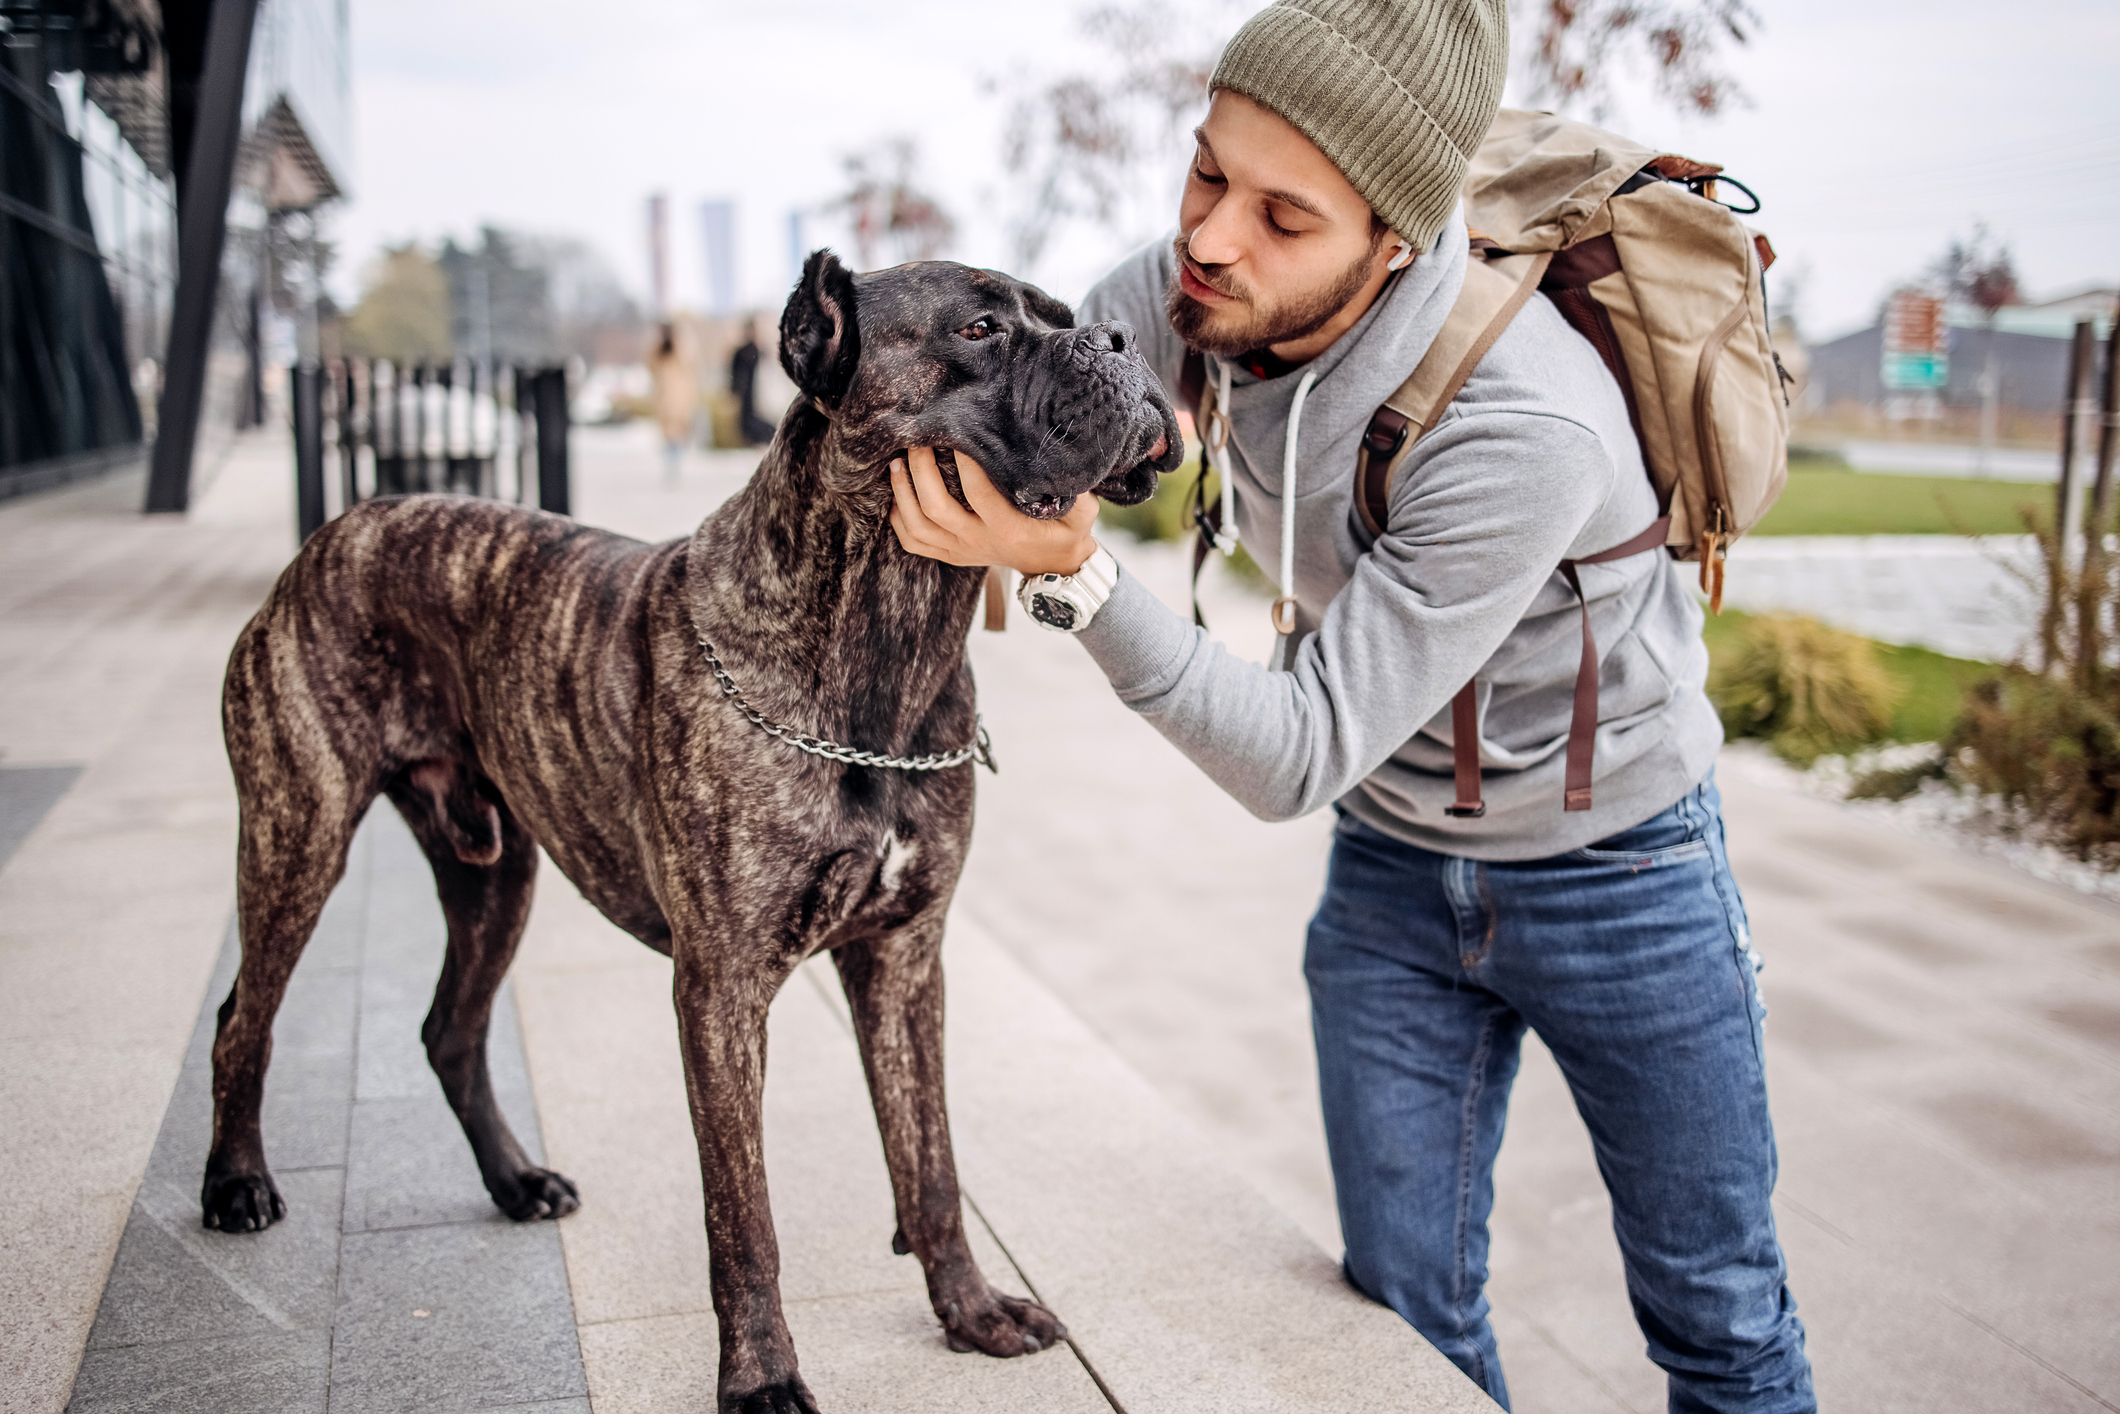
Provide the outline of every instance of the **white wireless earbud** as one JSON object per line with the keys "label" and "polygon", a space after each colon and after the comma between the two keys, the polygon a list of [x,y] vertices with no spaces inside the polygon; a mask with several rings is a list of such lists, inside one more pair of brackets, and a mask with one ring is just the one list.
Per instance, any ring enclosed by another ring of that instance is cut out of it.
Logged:
{"label": "white wireless earbud", "polygon": [[1409,241],[1401,239],[1397,241],[1395,251],[1388,263],[1387,268],[1392,271],[1401,270],[1412,262],[1415,253]]}

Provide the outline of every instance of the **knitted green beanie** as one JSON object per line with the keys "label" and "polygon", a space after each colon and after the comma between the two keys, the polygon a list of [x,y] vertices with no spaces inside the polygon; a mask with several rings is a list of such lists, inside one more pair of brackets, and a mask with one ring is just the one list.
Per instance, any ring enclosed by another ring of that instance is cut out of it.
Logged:
{"label": "knitted green beanie", "polygon": [[1508,48],[1507,0],[1280,0],[1251,17],[1224,50],[1209,86],[1242,93],[1281,115],[1314,143],[1397,233],[1423,252],[1432,245],[1458,198],[1469,161],[1496,115],[1506,75]]}

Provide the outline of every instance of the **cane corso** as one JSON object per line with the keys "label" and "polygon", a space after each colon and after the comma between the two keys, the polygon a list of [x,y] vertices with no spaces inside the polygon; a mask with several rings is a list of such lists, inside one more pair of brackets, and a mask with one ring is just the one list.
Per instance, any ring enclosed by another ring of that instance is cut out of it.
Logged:
{"label": "cane corso", "polygon": [[1172,409],[1123,324],[1076,327],[1068,307],[1004,275],[935,261],[857,276],[822,250],[810,257],[781,321],[782,361],[800,392],[749,484],[684,539],[654,546],[494,501],[423,495],[367,502],[312,535],[235,645],[224,688],[224,729],[242,807],[238,860],[241,971],[220,1013],[213,1054],[215,1121],[201,1199],[208,1228],[260,1230],[285,1214],[265,1158],[258,1118],[275,1012],[367,808],[387,795],[430,858],[448,928],[446,959],[421,1039],[496,1204],[513,1219],[560,1218],[579,1205],[570,1181],[532,1163],[495,1105],[485,1056],[491,1004],[527,920],[539,848],[614,923],[674,961],[674,998],[702,1173],[723,1411],[812,1411],[782,1312],[760,1134],[768,1004],[799,962],[830,950],[849,1003],[887,1159],[899,1225],[892,1245],[917,1256],[951,1348],[1007,1356],[1043,1349],[1065,1334],[1050,1311],[992,1289],[966,1246],[944,1098],[941,931],[969,839],[980,736],[965,643],[983,573],[906,554],[889,528],[888,462],[905,448],[930,445],[972,455],[1027,514],[1055,517],[1087,490],[1125,504],[1143,501],[1183,451]]}

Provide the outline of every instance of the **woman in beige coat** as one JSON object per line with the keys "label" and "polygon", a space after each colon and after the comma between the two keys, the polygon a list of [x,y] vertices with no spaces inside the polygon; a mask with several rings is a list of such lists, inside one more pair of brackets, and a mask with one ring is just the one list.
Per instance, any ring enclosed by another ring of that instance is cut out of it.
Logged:
{"label": "woman in beige coat", "polygon": [[663,436],[667,477],[673,481],[678,478],[686,445],[690,442],[696,423],[698,400],[697,377],[691,357],[678,344],[673,323],[661,323],[657,347],[650,353],[648,360],[655,414]]}

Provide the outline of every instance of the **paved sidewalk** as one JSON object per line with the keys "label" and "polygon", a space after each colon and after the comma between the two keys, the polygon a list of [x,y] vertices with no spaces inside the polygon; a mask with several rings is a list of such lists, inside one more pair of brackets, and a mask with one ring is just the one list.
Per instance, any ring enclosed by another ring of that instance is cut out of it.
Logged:
{"label": "paved sidewalk", "polygon": [[[1081,1347],[1000,1363],[944,1351],[910,1263],[888,1256],[889,1196],[855,1056],[826,978],[798,977],[775,1010],[768,1139],[790,1305],[806,1371],[833,1408],[1109,1408],[1083,1357],[1128,1410],[1359,1408],[1380,1402],[1337,1381],[1378,1379],[1412,1407],[1473,1410],[1479,1397],[1391,1318],[1333,1281],[1337,1244],[1298,961],[1328,842],[1323,818],[1270,827],[1248,817],[1116,702],[1080,648],[1015,616],[1008,634],[974,633],[972,651],[1003,774],[981,778],[980,819],[949,942],[953,1113],[981,1259],[997,1282],[1053,1301]],[[1768,967],[1770,1075],[1782,1138],[1781,1224],[1827,1407],[1920,1410],[2120,1409],[2120,913],[1750,777],[1732,757],[1723,769],[1733,851]],[[234,813],[213,705],[227,645],[293,546],[281,446],[244,445],[186,522],[139,518],[137,480],[76,488],[0,512],[0,770],[35,769],[50,806],[0,866],[0,1173],[17,1205],[0,1242],[0,1289],[37,1295],[0,1308],[4,1410],[60,1410],[132,1212],[142,1252],[185,1210],[154,1186],[198,1084],[183,1068],[226,955]],[[501,1231],[560,1245],[583,1378],[595,1414],[696,1405],[714,1366],[694,1154],[678,1081],[666,962],[618,935],[548,869],[514,985],[536,1121],[552,1163],[582,1182],[586,1207],[559,1225]],[[1493,1295],[1518,1410],[1526,1414],[1662,1408],[1661,1378],[1640,1355],[1590,1147],[1549,1058],[1529,1045],[1498,1177]],[[408,1151],[377,1140],[370,1159],[432,1154],[432,1173],[395,1169],[406,1202],[356,1180],[363,1149],[300,1138],[292,1110],[268,1143],[312,1148],[281,1177],[315,1186],[307,1239],[346,1283],[364,1243],[487,1230],[461,1138],[405,1111]],[[744,478],[744,458],[697,458],[670,488],[646,433],[580,429],[574,450],[581,517],[651,537],[682,533]],[[379,1089],[344,1067],[348,1044],[366,1050],[370,967],[319,939],[317,1013],[338,1028],[313,1059],[342,1128],[433,1083],[416,1059]],[[1213,578],[1208,617],[1239,652],[1264,652],[1264,604]],[[375,1016],[398,1032],[433,974],[415,945],[399,954]],[[1181,603],[1182,560],[1171,547],[1121,548],[1127,566]],[[145,1310],[154,1277],[188,1270],[167,1248],[162,1263],[117,1263],[111,1294]],[[269,1302],[299,1331],[359,1330],[363,1312],[316,1302]],[[411,1289],[378,1287],[375,1330],[430,1338]],[[86,1398],[128,1343],[105,1325],[84,1368]],[[498,1401],[467,1388],[394,1406],[463,1411]],[[387,815],[370,825],[370,888],[389,852]],[[335,1184],[385,1196],[332,1219]]]}
{"label": "paved sidewalk", "polygon": [[[68,1407],[70,1414],[388,1414],[401,1409],[591,1414],[557,1225],[512,1223],[495,1209],[420,1045],[419,1032],[447,933],[425,856],[388,806],[367,818],[278,1015],[264,1122],[275,1179],[290,1211],[263,1234],[222,1234],[199,1224],[199,1169],[211,1135],[211,1049],[215,1011],[234,978],[240,950],[231,926],[96,1317]],[[511,982],[498,995],[490,1049],[496,1098],[534,1159],[543,1155],[537,1109],[529,1088]]]}

